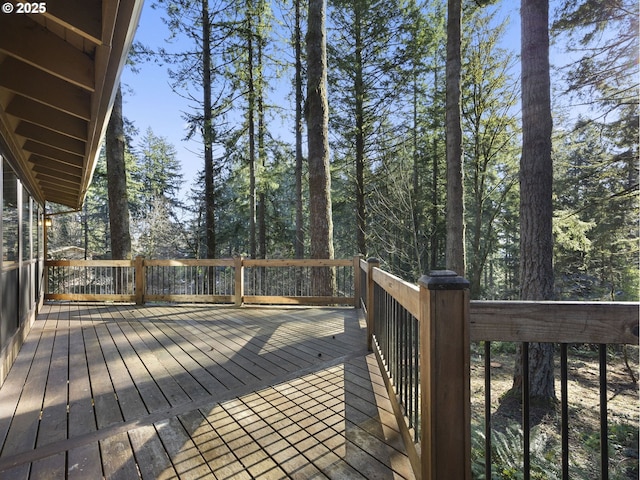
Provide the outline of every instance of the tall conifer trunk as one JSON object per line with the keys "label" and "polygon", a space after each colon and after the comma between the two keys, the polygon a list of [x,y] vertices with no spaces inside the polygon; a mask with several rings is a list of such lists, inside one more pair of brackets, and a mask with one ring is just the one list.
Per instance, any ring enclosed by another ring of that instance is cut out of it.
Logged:
{"label": "tall conifer trunk", "polygon": [[111,259],[131,259],[132,252],[130,230],[128,201],[125,160],[125,140],[123,124],[122,103],[122,93],[119,85],[106,133],[106,153],[107,179],[111,249]]}
{"label": "tall conifer trunk", "polygon": [[[521,0],[522,123],[523,129],[523,141],[520,165],[520,276],[521,300],[552,300],[554,295],[552,219],[553,215],[552,194],[553,168],[551,156],[551,146],[552,123],[550,98],[548,11],[550,6],[548,0]],[[545,402],[555,399],[553,375],[553,344],[530,344],[530,391],[532,398]],[[514,376],[513,393],[520,393],[522,386],[522,377],[520,371],[521,359],[519,355]]]}
{"label": "tall conifer trunk", "polygon": [[251,2],[247,2],[247,7],[246,18],[247,24],[246,28],[247,32],[247,65],[248,83],[247,87],[248,91],[248,121],[249,165],[249,196],[250,216],[249,220],[250,228],[249,248],[250,258],[256,258],[257,248],[257,232],[256,234],[257,212],[256,154],[255,113],[256,94],[254,80],[254,59],[252,19],[253,11]]}
{"label": "tall conifer trunk", "polygon": [[[325,0],[309,0],[308,13],[307,58],[308,65],[307,96],[307,115],[309,178],[311,259],[329,259],[334,258],[330,167],[329,162],[327,79],[326,29],[325,24]],[[312,270],[312,284],[313,294],[318,295],[332,296],[335,288],[335,272],[333,268],[319,267]]]}
{"label": "tall conifer trunk", "polygon": [[296,153],[295,176],[296,227],[295,242],[295,258],[304,258],[304,226],[303,203],[302,193],[303,189],[303,168],[302,135],[304,126],[303,109],[303,102],[302,53],[301,16],[301,0],[294,0],[295,6],[295,60],[296,64],[295,71],[296,121],[295,135],[296,141],[295,149]]}
{"label": "tall conifer trunk", "polygon": [[211,72],[210,41],[211,29],[208,0],[202,0],[202,34],[203,42],[202,46],[203,50],[203,74],[203,128],[205,185],[205,219],[206,241],[206,258],[215,258],[216,254],[215,219],[215,202],[214,173],[213,150],[212,145],[214,140],[212,118],[211,79]]}
{"label": "tall conifer trunk", "polygon": [[[262,38],[260,33],[258,37],[257,53],[258,73],[257,105],[258,127],[258,158],[264,175],[267,165],[265,147],[265,133],[266,129],[265,120],[264,97],[263,63]],[[258,257],[264,259],[267,255],[267,223],[266,219],[267,205],[267,182],[263,180],[259,189],[257,218],[258,224]]]}
{"label": "tall conifer trunk", "polygon": [[460,276],[465,276],[464,223],[464,207],[462,161],[462,134],[460,104],[461,90],[460,86],[461,66],[461,0],[448,0],[447,32],[446,89],[446,137],[447,183],[446,220],[447,227],[446,244],[446,260],[447,268],[454,271]]}
{"label": "tall conifer trunk", "polygon": [[365,139],[364,112],[365,90],[363,75],[363,66],[362,51],[363,47],[362,28],[362,2],[354,1],[354,8],[355,54],[354,79],[355,107],[355,126],[356,136],[355,140],[356,186],[357,239],[357,244],[358,254],[367,255],[366,236],[366,214],[365,191]]}

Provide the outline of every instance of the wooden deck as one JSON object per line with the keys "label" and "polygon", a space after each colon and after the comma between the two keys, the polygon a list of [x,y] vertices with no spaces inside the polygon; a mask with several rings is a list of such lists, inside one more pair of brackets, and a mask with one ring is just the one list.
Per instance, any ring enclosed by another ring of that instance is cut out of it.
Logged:
{"label": "wooden deck", "polygon": [[0,479],[146,479],[355,478],[378,479],[414,478],[376,361],[366,348],[366,328],[357,310],[350,308],[238,308],[203,306],[144,306],[76,303],[45,305],[0,391]]}

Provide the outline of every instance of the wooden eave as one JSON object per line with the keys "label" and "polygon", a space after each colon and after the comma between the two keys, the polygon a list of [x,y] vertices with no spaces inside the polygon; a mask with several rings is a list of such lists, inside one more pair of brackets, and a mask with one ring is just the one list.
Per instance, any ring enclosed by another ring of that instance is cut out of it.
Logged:
{"label": "wooden eave", "polygon": [[139,20],[143,0],[47,0],[45,13],[32,14],[6,13],[0,14],[0,140],[9,161],[38,201],[58,203],[77,209],[81,207],[93,174],[102,139],[105,133],[121,72]]}

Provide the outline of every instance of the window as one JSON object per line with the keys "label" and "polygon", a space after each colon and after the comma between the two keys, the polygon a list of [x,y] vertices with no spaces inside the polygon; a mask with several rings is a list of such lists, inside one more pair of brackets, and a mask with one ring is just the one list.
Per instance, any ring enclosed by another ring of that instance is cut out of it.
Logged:
{"label": "window", "polygon": [[26,189],[22,187],[21,203],[22,213],[22,260],[27,261],[31,260],[32,256],[31,231],[31,198]]}
{"label": "window", "polygon": [[18,199],[17,190],[18,184],[16,175],[5,160],[3,163],[3,185],[2,198],[3,202],[2,206],[3,238],[3,252],[4,269],[18,262],[19,247],[18,226]]}

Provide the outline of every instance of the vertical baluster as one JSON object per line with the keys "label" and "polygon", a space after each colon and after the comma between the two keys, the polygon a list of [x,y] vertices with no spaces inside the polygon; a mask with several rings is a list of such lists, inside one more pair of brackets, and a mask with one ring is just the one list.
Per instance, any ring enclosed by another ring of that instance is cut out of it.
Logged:
{"label": "vertical baluster", "polygon": [[162,293],[169,293],[170,289],[169,285],[170,281],[170,275],[169,268],[165,266],[161,267],[160,266],[162,273]]}
{"label": "vertical baluster", "polygon": [[569,443],[568,412],[568,346],[565,342],[560,345],[561,353],[561,441],[562,471],[562,476],[563,480],[569,480]]}
{"label": "vertical baluster", "polygon": [[608,421],[607,378],[607,344],[599,344],[600,382],[600,453],[601,475],[601,480],[608,480],[609,476],[608,461]]}
{"label": "vertical baluster", "polygon": [[485,479],[492,479],[491,471],[492,443],[491,433],[492,429],[491,415],[492,410],[491,401],[491,342],[485,341],[484,348],[485,392]]}
{"label": "vertical baluster", "polygon": [[409,346],[410,346],[408,334],[409,334],[408,327],[408,316],[406,310],[400,306],[401,311],[403,336],[402,341],[402,345],[404,353],[403,364],[404,373],[403,388],[403,402],[406,407],[410,403],[409,394],[410,389],[409,386],[410,373],[409,366]]}
{"label": "vertical baluster", "polygon": [[524,480],[530,480],[530,419],[529,414],[530,410],[529,379],[529,342],[523,342],[522,347],[522,417],[523,439],[523,462]]}
{"label": "vertical baluster", "polygon": [[395,299],[392,298],[393,315],[395,320],[395,355],[394,362],[396,365],[396,380],[398,387],[398,392],[402,402],[403,378],[404,375],[402,361],[402,343],[401,318],[398,303]]}
{"label": "vertical baluster", "polygon": [[414,332],[413,331],[414,352],[413,356],[414,366],[414,428],[415,434],[414,441],[418,443],[420,436],[420,366],[419,368],[420,334],[419,321],[417,318],[413,318]]}
{"label": "vertical baluster", "polygon": [[387,294],[387,301],[391,323],[391,348],[392,348],[390,360],[392,376],[397,387],[399,380],[399,376],[397,332],[397,318],[395,314],[395,310],[391,296]]}
{"label": "vertical baluster", "polygon": [[414,365],[413,361],[415,353],[414,348],[414,337],[413,316],[407,312],[406,314],[407,326],[407,340],[408,362],[408,383],[406,404],[409,421],[409,428],[415,428],[414,417]]}
{"label": "vertical baluster", "polygon": [[388,314],[388,307],[389,299],[387,293],[380,289],[383,293],[385,300],[385,307],[382,309],[385,313],[385,320],[388,325],[387,330],[387,341],[388,345],[387,357],[389,360],[390,365],[390,369],[392,376],[395,374],[393,366],[393,321],[392,317]]}

